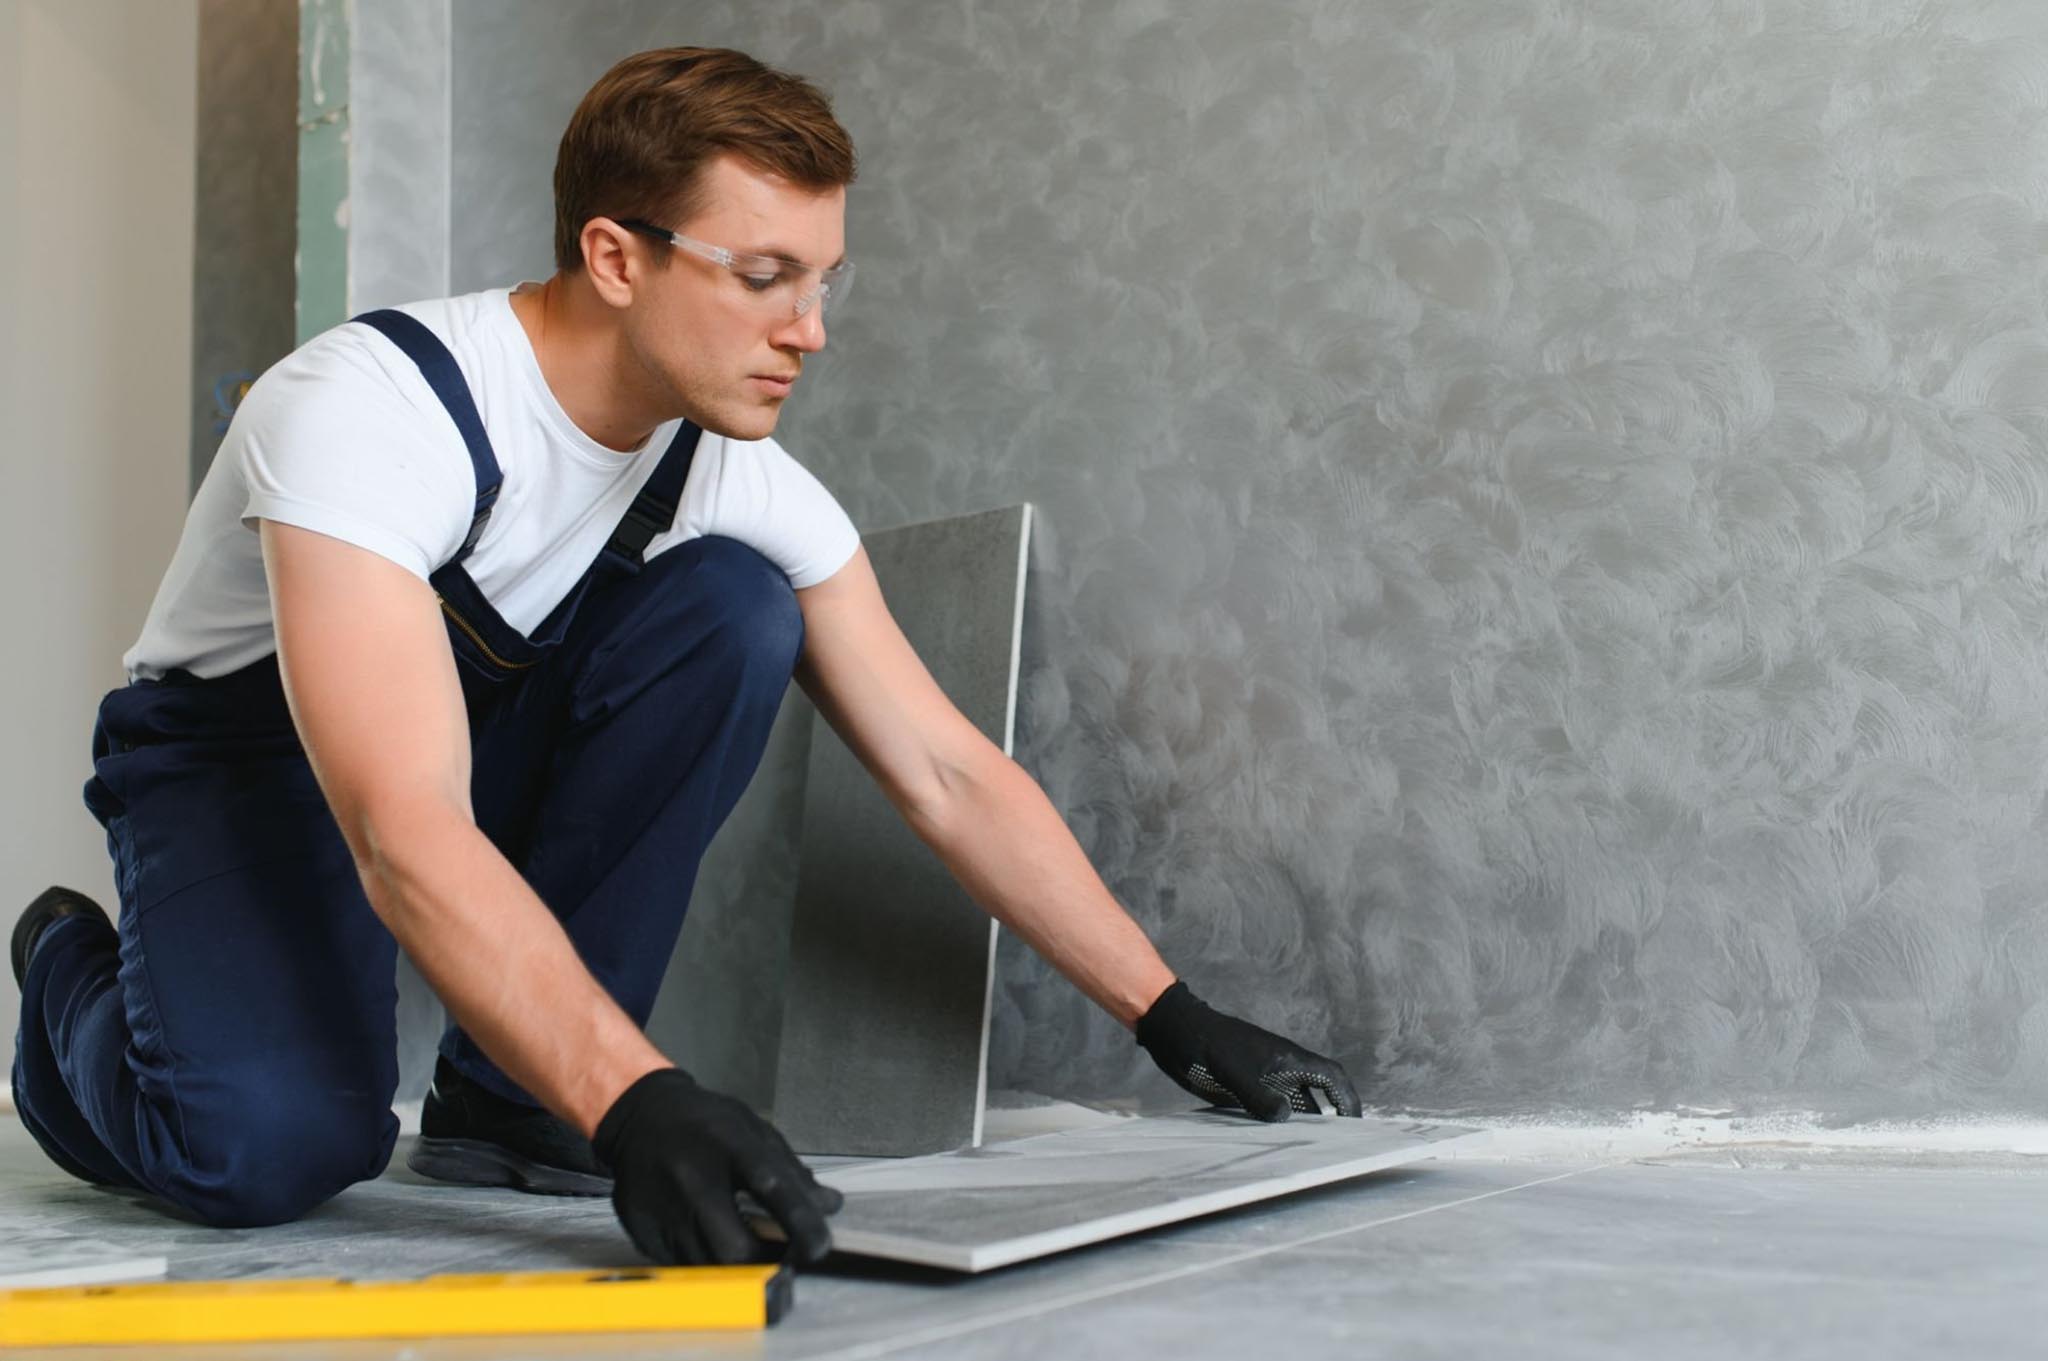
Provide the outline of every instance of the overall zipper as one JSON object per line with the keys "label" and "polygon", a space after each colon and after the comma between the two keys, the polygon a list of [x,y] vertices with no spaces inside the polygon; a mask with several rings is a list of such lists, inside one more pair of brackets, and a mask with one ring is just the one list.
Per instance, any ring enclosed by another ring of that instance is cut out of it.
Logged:
{"label": "overall zipper", "polygon": [[442,610],[493,664],[508,670],[526,669],[536,664],[536,661],[514,662],[501,657],[485,641],[478,631],[453,608],[446,599],[437,595]]}

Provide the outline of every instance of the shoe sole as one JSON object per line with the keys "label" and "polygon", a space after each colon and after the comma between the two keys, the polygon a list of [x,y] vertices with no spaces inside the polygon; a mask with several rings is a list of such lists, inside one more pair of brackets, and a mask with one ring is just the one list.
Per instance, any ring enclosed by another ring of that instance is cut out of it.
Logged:
{"label": "shoe sole", "polygon": [[10,939],[10,965],[18,989],[23,986],[28,963],[49,927],[66,916],[92,916],[112,929],[111,920],[97,902],[80,893],[53,885],[40,894],[26,907],[16,923]]}
{"label": "shoe sole", "polygon": [[496,1144],[475,1140],[419,1136],[407,1157],[407,1167],[424,1177],[457,1185],[509,1188],[532,1194],[579,1197],[609,1197],[614,1186],[610,1178],[534,1162]]}

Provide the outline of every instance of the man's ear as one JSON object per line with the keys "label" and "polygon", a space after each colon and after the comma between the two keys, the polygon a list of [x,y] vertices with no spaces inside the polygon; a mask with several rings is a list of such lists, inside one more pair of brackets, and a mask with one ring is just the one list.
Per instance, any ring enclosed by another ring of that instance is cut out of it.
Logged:
{"label": "man's ear", "polygon": [[643,263],[636,258],[628,230],[609,218],[595,217],[585,222],[579,237],[584,266],[594,289],[603,301],[616,308],[624,308],[631,303]]}

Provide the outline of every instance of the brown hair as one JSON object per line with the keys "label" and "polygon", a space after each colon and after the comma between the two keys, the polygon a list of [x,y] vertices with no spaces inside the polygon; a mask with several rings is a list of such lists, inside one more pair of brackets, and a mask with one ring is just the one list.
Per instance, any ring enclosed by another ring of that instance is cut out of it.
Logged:
{"label": "brown hair", "polygon": [[855,149],[822,92],[808,82],[733,50],[674,47],[643,51],[619,61],[585,94],[562,137],[554,173],[556,266],[569,273],[583,267],[579,235],[592,217],[643,218],[672,228],[699,211],[702,171],[720,153],[734,154],[756,168],[820,192],[852,183],[856,173]]}

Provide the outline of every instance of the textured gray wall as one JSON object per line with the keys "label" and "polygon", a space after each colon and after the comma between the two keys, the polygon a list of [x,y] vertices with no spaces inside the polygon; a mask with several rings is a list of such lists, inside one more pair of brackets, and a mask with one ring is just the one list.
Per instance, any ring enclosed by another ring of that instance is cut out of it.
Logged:
{"label": "textured gray wall", "polygon": [[[825,82],[864,154],[849,229],[862,280],[784,434],[868,527],[1027,500],[1041,507],[1019,745],[1107,879],[1201,992],[1345,1057],[1379,1100],[1442,1107],[1815,1104],[1845,1114],[2048,1105],[2048,324],[2048,10],[2035,1],[1711,0],[1676,11],[1648,0],[1129,0],[1071,4],[455,3],[451,285],[460,290],[547,272],[553,142],[581,90],[620,54],[676,41],[735,44]],[[993,1078],[1089,1097],[1159,1087],[1124,1035],[1021,951],[1005,952]]]}
{"label": "textured gray wall", "polygon": [[449,0],[352,0],[349,31],[351,64],[346,312],[350,314],[448,293],[449,266],[451,53]]}
{"label": "textured gray wall", "polygon": [[294,347],[294,289],[298,6],[289,0],[202,0],[198,6],[199,38],[193,325],[191,484],[195,489],[211,463],[238,395],[238,379],[255,377]]}

